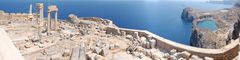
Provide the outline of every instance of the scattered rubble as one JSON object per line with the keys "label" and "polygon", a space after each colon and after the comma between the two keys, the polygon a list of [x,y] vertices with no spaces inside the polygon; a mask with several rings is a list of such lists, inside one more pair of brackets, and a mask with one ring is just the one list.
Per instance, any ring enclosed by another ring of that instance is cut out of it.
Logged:
{"label": "scattered rubble", "polygon": [[[178,51],[177,49],[167,50],[156,47],[158,40],[150,35],[146,36],[142,36],[141,32],[132,32],[120,30],[117,26],[115,26],[111,20],[99,18],[98,17],[80,18],[73,14],[70,14],[68,20],[60,20],[56,18],[58,24],[49,24],[48,20],[42,19],[44,20],[38,20],[37,24],[36,21],[39,18],[34,18],[31,20],[24,20],[21,18],[16,18],[13,20],[4,21],[8,19],[0,18],[0,26],[7,30],[11,37],[15,38],[26,37],[18,40],[13,41],[17,43],[15,45],[20,51],[26,60],[59,60],[120,60],[134,60],[132,59],[139,60],[183,60],[194,59],[192,60],[199,59],[212,59],[207,57],[205,58],[198,57],[197,55],[193,55],[187,51]],[[50,27],[47,25],[57,25]],[[53,6],[48,8],[54,8]],[[1,24],[3,23],[9,23],[7,24]]]}

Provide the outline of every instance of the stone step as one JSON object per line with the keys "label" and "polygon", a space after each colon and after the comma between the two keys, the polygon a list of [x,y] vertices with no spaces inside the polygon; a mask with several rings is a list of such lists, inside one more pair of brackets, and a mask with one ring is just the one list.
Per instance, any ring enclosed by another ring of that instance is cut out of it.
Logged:
{"label": "stone step", "polygon": [[86,60],[86,56],[85,49],[84,47],[78,47],[80,46],[73,48],[72,53],[70,60]]}

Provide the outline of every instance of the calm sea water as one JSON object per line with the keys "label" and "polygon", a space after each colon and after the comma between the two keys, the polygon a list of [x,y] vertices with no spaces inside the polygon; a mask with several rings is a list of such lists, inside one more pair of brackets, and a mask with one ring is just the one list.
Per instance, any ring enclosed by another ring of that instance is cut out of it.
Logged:
{"label": "calm sea water", "polygon": [[64,19],[66,19],[68,15],[72,13],[77,15],[81,17],[100,17],[108,19],[110,19],[118,26],[124,28],[147,30],[156,34],[160,36],[171,40],[177,42],[184,44],[189,44],[189,40],[191,33],[191,29],[192,27],[191,22],[189,22],[181,20],[181,13],[184,7],[193,7],[198,9],[207,10],[215,10],[224,8],[229,7],[231,7],[231,5],[212,4],[208,3],[200,2],[196,2],[176,1],[161,1],[163,0],[155,1],[142,0],[130,1],[120,1],[122,0],[117,1],[105,0],[107,1],[93,0],[78,0],[80,1],[72,0],[52,0],[47,3],[47,1],[40,1],[20,0],[5,0],[0,2],[0,10],[3,10],[7,12],[28,12],[28,10],[29,4],[33,4],[35,6],[36,1],[37,2],[43,2],[45,5],[45,17],[47,11],[46,6],[49,5],[54,4],[58,6],[59,10],[59,18]]}
{"label": "calm sea water", "polygon": [[217,30],[218,27],[217,27],[216,23],[212,20],[203,20],[205,21],[201,21],[197,23],[197,26],[201,28],[208,29],[209,31],[213,31]]}

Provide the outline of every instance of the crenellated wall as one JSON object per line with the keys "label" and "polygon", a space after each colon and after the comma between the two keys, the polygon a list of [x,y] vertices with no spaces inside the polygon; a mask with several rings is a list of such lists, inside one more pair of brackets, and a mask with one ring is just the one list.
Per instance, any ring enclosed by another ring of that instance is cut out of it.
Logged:
{"label": "crenellated wall", "polygon": [[[189,52],[193,55],[196,55],[200,57],[210,57],[215,59],[213,60],[229,60],[234,58],[238,56],[239,46],[239,40],[235,40],[235,41],[222,48],[218,49],[210,49],[194,47],[178,43],[172,41],[159,36],[148,31],[142,30],[127,29],[123,28],[108,27],[107,32],[107,34],[122,35],[132,35],[134,38],[134,33],[136,33],[137,32],[139,37],[144,37],[148,38],[150,37],[154,39],[155,41],[156,39],[156,48],[161,49],[163,49],[169,51],[172,49],[175,49],[179,51],[185,51]],[[109,29],[111,30],[108,30]]]}

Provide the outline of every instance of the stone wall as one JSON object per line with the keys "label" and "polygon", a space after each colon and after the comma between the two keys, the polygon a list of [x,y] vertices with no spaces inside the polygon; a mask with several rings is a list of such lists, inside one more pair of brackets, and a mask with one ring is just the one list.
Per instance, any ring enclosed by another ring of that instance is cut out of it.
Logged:
{"label": "stone wall", "polygon": [[2,13],[4,14],[0,15],[1,16],[0,19],[6,19],[11,20],[15,20],[26,19],[24,20],[28,19],[29,15],[28,13]]}
{"label": "stone wall", "polygon": [[239,44],[239,40],[236,40],[228,45],[222,48],[218,49],[210,49],[194,47],[178,43],[172,41],[161,37],[150,32],[149,31],[141,30],[128,29],[122,28],[114,28],[109,27],[107,28],[111,28],[112,31],[114,29],[114,31],[107,33],[109,34],[114,33],[118,33],[118,31],[120,31],[119,35],[130,35],[134,36],[134,32],[135,33],[137,32],[139,37],[144,37],[148,38],[150,37],[156,40],[157,44],[156,42],[156,48],[168,51],[168,53],[171,49],[175,49],[179,51],[185,51],[189,52],[193,55],[196,55],[203,58],[206,57],[210,57],[215,59],[216,60],[229,60],[234,58],[238,56]]}

